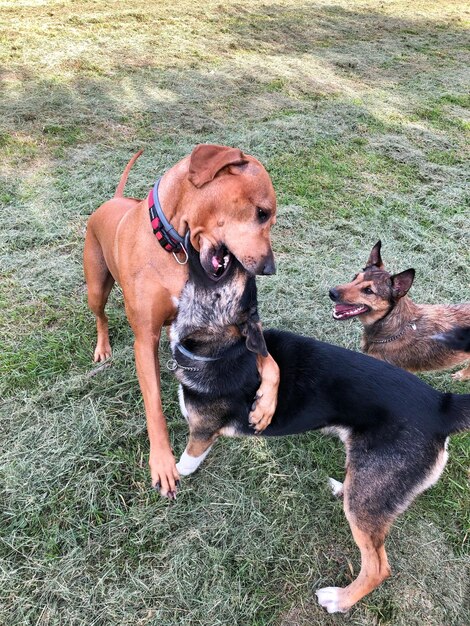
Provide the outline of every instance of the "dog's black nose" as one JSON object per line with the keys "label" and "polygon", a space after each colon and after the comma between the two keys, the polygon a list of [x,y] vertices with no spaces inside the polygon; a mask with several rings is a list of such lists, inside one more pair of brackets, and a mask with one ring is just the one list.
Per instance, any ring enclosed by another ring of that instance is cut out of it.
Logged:
{"label": "dog's black nose", "polygon": [[336,301],[340,298],[340,295],[337,289],[333,288],[332,287],[329,291],[329,296],[331,300]]}
{"label": "dog's black nose", "polygon": [[276,272],[276,268],[275,263],[273,258],[269,258],[265,263],[262,271],[262,275],[274,275]]}

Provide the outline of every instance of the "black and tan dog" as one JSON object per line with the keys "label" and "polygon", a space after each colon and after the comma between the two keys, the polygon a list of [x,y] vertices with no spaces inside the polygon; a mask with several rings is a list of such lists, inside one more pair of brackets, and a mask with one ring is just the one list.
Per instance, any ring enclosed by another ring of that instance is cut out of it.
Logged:
{"label": "black and tan dog", "polygon": [[195,471],[204,459],[218,436],[243,436],[253,434],[248,417],[259,382],[255,355],[270,353],[280,366],[280,385],[277,409],[269,425],[260,436],[282,436],[318,429],[327,429],[340,436],[346,447],[347,458],[344,484],[331,480],[334,492],[344,494],[344,509],[355,540],[361,552],[361,570],[357,579],[345,588],[328,587],[317,591],[318,602],[330,612],[344,612],[391,575],[383,542],[396,516],[406,509],[416,496],[437,481],[447,461],[446,443],[448,435],[470,427],[470,395],[441,394],[406,371],[362,354],[287,332],[272,330],[262,333],[258,318],[255,280],[233,259],[224,277],[215,285],[201,267],[197,254],[190,251],[190,276],[180,298],[178,316],[171,328],[173,360],[169,362],[181,384],[181,404],[190,428],[189,442],[178,464],[179,475],[187,475]]}
{"label": "black and tan dog", "polygon": [[[413,372],[446,369],[465,362],[470,357],[462,351],[445,344],[434,341],[433,336],[450,331],[453,327],[470,325],[470,303],[443,305],[415,304],[407,294],[413,282],[415,274],[414,269],[408,269],[400,273],[392,275],[385,270],[380,253],[382,242],[378,241],[372,249],[365,268],[355,276],[350,283],[337,286],[329,290],[330,297],[335,303],[333,315],[334,320],[343,320],[358,316],[364,327],[361,348],[365,353]],[[470,379],[470,365],[452,375],[457,380]]]}

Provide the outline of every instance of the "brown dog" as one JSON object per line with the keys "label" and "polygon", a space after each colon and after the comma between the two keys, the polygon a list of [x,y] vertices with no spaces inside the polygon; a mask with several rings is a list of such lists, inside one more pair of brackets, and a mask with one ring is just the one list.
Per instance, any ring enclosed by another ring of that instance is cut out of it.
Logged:
{"label": "brown dog", "polygon": [[[97,324],[97,341],[94,357],[95,363],[111,357],[107,317],[103,311],[114,282],[118,282],[123,290],[126,313],[135,337],[134,347],[137,373],[144,401],[150,445],[150,464],[152,483],[163,495],[174,499],[179,476],[171,448],[160,396],[160,373],[158,359],[158,346],[162,327],[169,324],[175,316],[179,295],[187,279],[187,257],[182,237],[187,233],[194,248],[200,252],[201,263],[209,276],[215,281],[221,278],[230,264],[232,255],[252,274],[274,274],[275,268],[270,237],[271,226],[275,223],[276,199],[271,180],[260,162],[234,148],[212,145],[198,145],[193,152],[166,172],[147,199],[123,198],[123,192],[129,171],[141,152],[134,155],[126,167],[114,197],[100,206],[89,219],[84,250],[84,266],[89,306],[95,315]],[[261,382],[251,419],[256,431],[262,431],[270,422],[276,406],[280,370],[270,355],[257,359]],[[164,208],[164,216],[158,209]]]}
{"label": "brown dog", "polygon": [[[352,282],[332,288],[329,293],[331,299],[335,302],[334,319],[341,320],[358,316],[364,327],[364,331],[361,347],[365,353],[413,372],[421,371],[445,369],[469,360],[468,354],[462,351],[453,349],[444,343],[435,341],[434,336],[451,330],[457,326],[470,326],[470,303],[451,305],[426,305],[416,304],[406,295],[414,280],[415,272],[413,268],[391,276],[385,269],[381,257],[381,242],[379,241],[372,249],[364,270],[356,275]],[[470,378],[470,365],[454,374],[453,378],[462,380]]]}

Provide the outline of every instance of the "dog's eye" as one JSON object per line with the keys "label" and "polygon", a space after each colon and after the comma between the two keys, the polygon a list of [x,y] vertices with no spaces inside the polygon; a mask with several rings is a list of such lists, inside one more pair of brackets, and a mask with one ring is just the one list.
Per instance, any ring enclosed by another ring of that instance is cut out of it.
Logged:
{"label": "dog's eye", "polygon": [[266,222],[270,217],[270,212],[264,209],[258,207],[257,210],[257,214],[258,220],[262,223]]}
{"label": "dog's eye", "polygon": [[362,289],[363,293],[370,295],[374,294],[373,290],[369,287],[366,287]]}

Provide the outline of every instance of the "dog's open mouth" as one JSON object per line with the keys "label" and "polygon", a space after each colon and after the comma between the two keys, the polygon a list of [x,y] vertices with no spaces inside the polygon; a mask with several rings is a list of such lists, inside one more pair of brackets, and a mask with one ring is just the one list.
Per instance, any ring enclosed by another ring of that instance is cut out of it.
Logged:
{"label": "dog's open mouth", "polygon": [[212,279],[219,280],[226,272],[230,265],[232,259],[232,255],[226,246],[222,244],[218,248],[211,251],[210,260],[210,268],[206,267],[206,271]]}
{"label": "dog's open mouth", "polygon": [[371,310],[367,305],[353,304],[338,304],[334,306],[333,317],[336,320],[341,320],[349,318],[363,314]]}

